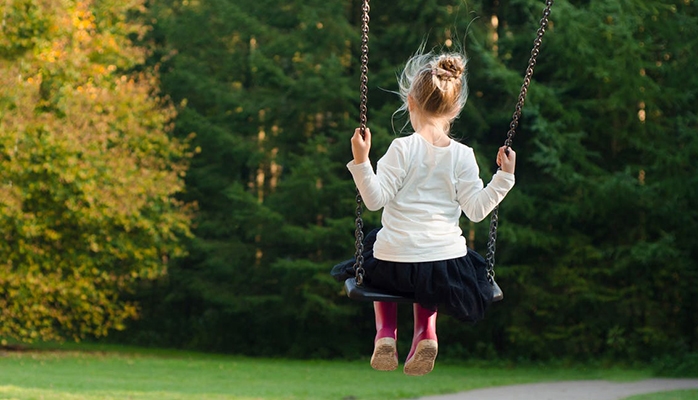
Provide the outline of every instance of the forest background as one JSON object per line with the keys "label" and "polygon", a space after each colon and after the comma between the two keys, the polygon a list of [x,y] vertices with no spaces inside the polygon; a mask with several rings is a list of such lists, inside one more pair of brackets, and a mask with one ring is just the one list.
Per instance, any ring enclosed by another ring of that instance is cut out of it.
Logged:
{"label": "forest background", "polygon": [[[358,120],[359,0],[127,0],[7,0],[2,4],[0,44],[0,332],[1,340],[106,340],[124,343],[265,356],[312,358],[354,358],[370,354],[374,330],[371,304],[351,302],[328,273],[333,264],[353,256],[354,187],[345,165],[351,158],[349,139]],[[518,153],[517,184],[501,206],[496,272],[506,300],[493,306],[484,321],[472,327],[443,316],[438,321],[442,355],[447,358],[546,359],[656,361],[668,357],[698,366],[698,177],[693,163],[698,154],[698,7],[695,0],[570,0],[555,3],[514,145]],[[394,138],[410,132],[405,117],[397,114],[396,71],[424,43],[433,50],[464,50],[468,56],[469,101],[453,128],[454,137],[475,149],[485,183],[493,173],[496,149],[504,141],[544,3],[532,0],[474,0],[372,1],[368,119],[374,138],[371,160],[376,161]],[[484,254],[488,226],[462,220],[469,246]],[[401,343],[409,347],[410,309],[401,310]],[[379,225],[380,213],[366,213],[366,229]]]}

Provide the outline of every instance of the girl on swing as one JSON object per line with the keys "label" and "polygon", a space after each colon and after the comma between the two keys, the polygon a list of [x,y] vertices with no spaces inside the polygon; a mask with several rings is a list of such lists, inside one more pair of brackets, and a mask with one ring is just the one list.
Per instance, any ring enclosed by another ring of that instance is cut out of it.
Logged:
{"label": "girl on swing", "polygon": [[[407,61],[399,79],[399,94],[404,103],[398,111],[407,110],[414,133],[393,140],[384,156],[378,162],[375,174],[369,160],[371,133],[367,127],[364,138],[357,128],[351,140],[353,159],[347,166],[367,208],[373,211],[383,208],[382,228],[369,233],[365,240],[364,256],[365,282],[388,293],[414,295],[414,328],[412,344],[404,366],[404,374],[423,375],[432,371],[438,350],[436,327],[437,309],[462,321],[475,322],[481,319],[492,300],[492,288],[487,278],[485,260],[468,248],[458,223],[461,212],[474,222],[482,221],[502,200],[513,186],[516,154],[512,149],[500,148],[495,159],[500,168],[485,188],[481,180],[473,149],[450,138],[450,126],[465,105],[468,91],[465,72],[466,58],[460,53],[426,54],[421,50]],[[397,334],[397,303],[374,302],[376,330],[371,366],[376,370],[387,371],[396,369],[398,365],[396,342]],[[345,269],[345,276],[353,276],[352,262],[339,264]]]}

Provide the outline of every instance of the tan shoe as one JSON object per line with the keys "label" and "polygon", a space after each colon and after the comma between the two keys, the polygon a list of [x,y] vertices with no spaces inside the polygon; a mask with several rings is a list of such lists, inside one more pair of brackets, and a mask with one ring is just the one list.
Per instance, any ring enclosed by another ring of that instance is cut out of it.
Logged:
{"label": "tan shoe", "polygon": [[374,351],[371,360],[371,365],[373,369],[380,371],[391,371],[396,369],[398,365],[398,358],[395,338],[387,337],[376,340],[374,347]]}
{"label": "tan shoe", "polygon": [[434,364],[438,351],[438,344],[436,340],[428,339],[419,341],[413,355],[405,362],[404,369],[404,373],[408,375],[417,376],[425,375],[433,370]]}

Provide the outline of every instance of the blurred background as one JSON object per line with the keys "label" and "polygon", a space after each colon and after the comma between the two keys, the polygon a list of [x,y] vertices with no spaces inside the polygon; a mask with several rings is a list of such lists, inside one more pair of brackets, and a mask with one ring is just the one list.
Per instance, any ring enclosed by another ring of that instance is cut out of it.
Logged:
{"label": "blurred background", "polygon": [[[349,139],[358,123],[360,10],[359,0],[85,0],[7,0],[0,4],[0,332],[2,343],[64,340],[109,342],[259,356],[302,358],[359,358],[371,353],[374,330],[371,304],[351,302],[328,273],[333,265],[354,255],[354,185],[345,165],[351,158]],[[574,360],[698,363],[698,178],[693,160],[698,156],[698,4],[693,0],[572,0],[555,2],[513,147],[518,153],[517,185],[501,205],[496,273],[506,299],[493,305],[484,321],[474,326],[439,317],[440,357],[445,359]],[[436,51],[464,51],[468,56],[469,101],[452,129],[454,138],[474,148],[485,184],[494,172],[496,148],[504,142],[544,5],[539,0],[393,0],[371,2],[368,122],[374,137],[372,160],[374,164],[394,138],[411,132],[404,115],[397,115],[396,73],[421,44]],[[472,224],[463,217],[462,226],[470,247],[485,254],[488,223]],[[409,348],[412,321],[410,307],[402,307],[400,346]],[[365,212],[366,230],[379,225],[380,213]]]}

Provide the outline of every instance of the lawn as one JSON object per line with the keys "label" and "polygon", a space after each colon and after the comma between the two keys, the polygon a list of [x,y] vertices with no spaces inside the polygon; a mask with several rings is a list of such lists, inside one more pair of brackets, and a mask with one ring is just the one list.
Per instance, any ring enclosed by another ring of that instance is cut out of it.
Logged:
{"label": "lawn", "polygon": [[[271,400],[278,399],[362,399],[397,399],[414,398],[430,394],[450,393],[482,387],[535,382],[581,379],[634,380],[651,377],[650,371],[592,367],[532,366],[522,367],[503,365],[468,363],[457,365],[438,363],[431,374],[421,377],[407,377],[400,370],[392,372],[377,372],[372,370],[367,361],[309,361],[274,359],[259,359],[185,352],[124,348],[84,346],[57,350],[38,350],[0,353],[0,399],[82,400],[87,399],[178,400],[259,399]],[[662,400],[693,400],[695,397],[667,397]]]}
{"label": "lawn", "polygon": [[675,391],[659,393],[653,393],[642,395],[638,395],[627,398],[623,400],[698,400],[698,390],[678,390],[680,391]]}

